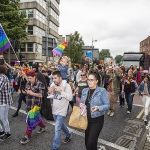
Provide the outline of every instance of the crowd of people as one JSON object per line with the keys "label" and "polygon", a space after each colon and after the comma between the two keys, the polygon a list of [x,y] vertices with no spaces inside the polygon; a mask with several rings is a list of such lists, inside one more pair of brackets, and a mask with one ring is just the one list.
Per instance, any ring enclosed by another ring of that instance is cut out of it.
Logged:
{"label": "crowd of people", "polygon": [[[127,114],[132,113],[133,98],[135,94],[140,94],[144,107],[144,121],[147,125],[147,120],[150,102],[150,81],[149,74],[144,73],[142,65],[138,70],[137,66],[131,66],[128,68],[124,66],[115,66],[111,64],[98,65],[90,63],[85,63],[84,65],[78,64],[74,64],[73,69],[72,67],[70,58],[63,56],[60,60],[55,63],[46,65],[41,63],[36,63],[31,66],[27,63],[23,63],[21,67],[17,61],[13,67],[5,62],[4,65],[0,65],[0,119],[3,124],[3,128],[0,124],[0,140],[4,140],[10,137],[11,135],[8,118],[8,113],[10,105],[13,103],[12,98],[14,92],[17,92],[18,96],[18,106],[16,112],[11,116],[16,117],[19,115],[19,111],[23,100],[26,105],[26,109],[27,115],[26,119],[27,127],[25,133],[25,135],[20,142],[22,144],[27,144],[31,139],[32,131],[38,126],[40,127],[38,131],[39,134],[46,130],[46,124],[43,122],[42,117],[56,122],[55,129],[55,133],[52,146],[52,150],[58,150],[60,147],[61,131],[62,129],[66,136],[63,142],[68,143],[72,137],[72,133],[64,123],[68,110],[70,104],[72,108],[76,105],[81,108],[81,107],[86,106],[88,123],[87,129],[85,131],[85,146],[87,150],[97,150],[97,143],[99,135],[103,127],[105,110],[108,116],[113,117],[115,114],[119,99],[119,108],[127,106]],[[10,84],[12,84],[12,89],[10,85]]]}

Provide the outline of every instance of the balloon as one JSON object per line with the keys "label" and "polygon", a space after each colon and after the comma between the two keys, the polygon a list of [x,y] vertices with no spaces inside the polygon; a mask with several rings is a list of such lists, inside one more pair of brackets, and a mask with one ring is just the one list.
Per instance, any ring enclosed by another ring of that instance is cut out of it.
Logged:
{"label": "balloon", "polygon": [[87,51],[89,52],[86,52],[86,56],[90,58],[92,56],[92,52],[91,51]]}

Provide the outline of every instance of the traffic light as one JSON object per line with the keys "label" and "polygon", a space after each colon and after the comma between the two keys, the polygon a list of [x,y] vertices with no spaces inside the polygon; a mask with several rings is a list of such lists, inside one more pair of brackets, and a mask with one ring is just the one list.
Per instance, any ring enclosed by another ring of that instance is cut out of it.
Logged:
{"label": "traffic light", "polygon": [[26,58],[21,54],[23,53],[19,53],[19,61],[22,61],[22,58]]}

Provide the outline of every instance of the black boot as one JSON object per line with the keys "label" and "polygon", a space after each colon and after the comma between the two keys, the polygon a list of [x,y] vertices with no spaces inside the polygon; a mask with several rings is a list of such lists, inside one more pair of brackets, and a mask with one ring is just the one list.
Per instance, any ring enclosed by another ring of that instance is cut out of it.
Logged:
{"label": "black boot", "polygon": [[18,116],[18,112],[16,112],[11,116],[16,117]]}

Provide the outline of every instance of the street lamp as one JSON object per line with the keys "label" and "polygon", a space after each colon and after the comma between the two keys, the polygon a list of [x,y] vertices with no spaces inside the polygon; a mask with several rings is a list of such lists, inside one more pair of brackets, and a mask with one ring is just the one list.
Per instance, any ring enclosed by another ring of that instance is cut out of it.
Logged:
{"label": "street lamp", "polygon": [[92,38],[92,62],[93,60],[93,42],[97,42],[97,40],[93,40]]}

